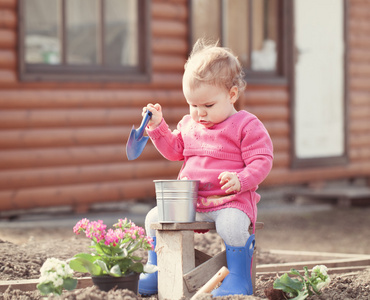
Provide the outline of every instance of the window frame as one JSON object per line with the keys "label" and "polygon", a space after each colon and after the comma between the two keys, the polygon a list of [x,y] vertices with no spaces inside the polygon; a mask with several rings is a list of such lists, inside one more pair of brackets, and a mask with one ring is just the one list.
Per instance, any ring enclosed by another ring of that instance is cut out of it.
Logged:
{"label": "window frame", "polygon": [[[88,82],[95,81],[146,82],[150,80],[151,68],[151,55],[150,51],[151,47],[150,30],[150,0],[138,0],[138,45],[138,67],[126,66],[116,67],[102,64],[98,65],[60,65],[28,64],[25,60],[25,12],[25,0],[20,0],[18,7],[19,21],[18,50],[19,72],[19,79],[22,81],[77,81]],[[62,52],[64,57],[61,61],[65,61],[66,40],[64,35],[66,24],[65,25],[66,11],[65,13],[66,0],[60,0],[62,8],[61,12],[62,26]],[[100,14],[104,16],[104,0],[100,0]],[[102,30],[98,38],[104,44],[104,30]],[[104,28],[103,17],[101,17],[100,28]]]}
{"label": "window frame", "polygon": [[[254,71],[250,69],[244,68],[245,77],[248,83],[259,85],[264,85],[268,84],[275,85],[288,85],[290,78],[290,66],[292,62],[290,58],[291,56],[291,38],[293,30],[291,26],[293,22],[292,7],[291,1],[287,0],[278,0],[278,6],[277,16],[279,21],[277,31],[278,36],[277,45],[277,52],[278,54],[276,71]],[[189,33],[188,40],[190,47],[192,46],[195,41],[192,36],[193,32],[193,28],[192,1],[189,1]],[[223,47],[223,24],[221,24],[220,43]],[[223,6],[222,0],[218,0],[220,3],[221,10],[219,18],[223,22],[222,10]],[[251,24],[252,20],[251,16],[252,10],[249,10],[249,24]],[[249,45],[251,46],[252,36],[249,34]]]}

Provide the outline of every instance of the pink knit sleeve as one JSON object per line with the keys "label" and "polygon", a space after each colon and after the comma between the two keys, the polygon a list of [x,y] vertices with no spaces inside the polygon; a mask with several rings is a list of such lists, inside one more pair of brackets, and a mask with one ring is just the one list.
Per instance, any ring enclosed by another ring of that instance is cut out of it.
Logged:
{"label": "pink knit sleeve", "polygon": [[159,152],[167,159],[173,161],[179,161],[184,160],[183,152],[184,148],[184,145],[181,134],[179,130],[174,130],[172,133],[167,124],[163,119],[159,126],[153,130],[146,129],[148,135]]}
{"label": "pink knit sleeve", "polygon": [[257,187],[267,176],[272,168],[273,154],[273,147],[271,139],[267,131],[261,122],[256,118],[245,127],[241,145],[242,156],[246,167],[240,172],[237,175],[241,184],[241,191],[246,191]]}

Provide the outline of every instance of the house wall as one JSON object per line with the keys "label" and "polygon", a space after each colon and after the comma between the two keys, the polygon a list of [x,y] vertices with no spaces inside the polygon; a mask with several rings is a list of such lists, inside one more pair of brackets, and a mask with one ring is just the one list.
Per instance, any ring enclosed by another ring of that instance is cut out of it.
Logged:
{"label": "house wall", "polygon": [[[188,109],[181,90],[181,82],[183,67],[188,51],[187,0],[152,0],[152,77],[149,83],[127,84],[119,82],[98,83],[50,82],[22,82],[18,81],[17,50],[17,0],[0,0],[0,211],[64,205],[71,205],[77,210],[86,210],[90,203],[145,198],[154,196],[153,180],[175,178],[182,163],[165,161],[149,142],[141,156],[136,161],[126,161],[125,144],[132,126],[138,127],[141,121],[141,109],[149,102],[158,102],[162,104],[167,122],[173,128]],[[266,186],[305,183],[310,181],[363,176],[370,176],[370,69],[369,64],[370,2],[361,0],[352,0],[349,13],[349,84],[348,99],[349,163],[344,166],[291,170],[290,93],[288,84],[267,86],[249,84],[247,90],[239,102],[239,106],[257,115],[265,124],[271,135],[275,150],[274,169],[262,185]]]}

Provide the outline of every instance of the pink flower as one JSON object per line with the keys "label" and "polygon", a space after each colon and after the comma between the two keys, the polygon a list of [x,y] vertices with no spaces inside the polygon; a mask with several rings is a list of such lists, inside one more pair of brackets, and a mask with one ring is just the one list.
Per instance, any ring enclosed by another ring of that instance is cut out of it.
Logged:
{"label": "pink flower", "polygon": [[74,233],[78,235],[79,234],[84,231],[85,231],[89,223],[89,220],[85,218],[81,220],[77,222],[77,223],[73,228]]}
{"label": "pink flower", "polygon": [[115,230],[111,229],[108,230],[105,236],[105,245],[109,246],[110,245],[115,246],[119,243],[122,238],[123,240],[124,235],[121,229],[119,229],[119,228]]}
{"label": "pink flower", "polygon": [[144,238],[149,245],[150,245],[152,251],[153,249],[154,251],[154,241],[152,237],[147,236],[145,237]]}
{"label": "pink flower", "polygon": [[97,242],[98,243],[103,240],[104,240],[106,231],[105,233],[106,225],[102,223],[104,222],[101,220],[97,220],[99,221],[94,221],[89,223],[86,229],[86,236],[91,239],[95,238]]}

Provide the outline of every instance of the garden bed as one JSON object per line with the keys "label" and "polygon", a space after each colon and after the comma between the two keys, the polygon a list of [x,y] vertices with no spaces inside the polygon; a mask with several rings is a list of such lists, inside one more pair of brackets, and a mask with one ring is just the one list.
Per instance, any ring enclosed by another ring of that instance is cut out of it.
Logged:
{"label": "garden bed", "polygon": [[[325,289],[321,296],[315,296],[310,299],[368,299],[370,295],[370,281],[369,256],[361,255],[334,253],[323,253],[288,251],[259,251],[258,260],[256,287],[255,296],[240,296],[224,297],[224,299],[266,299],[264,291],[275,279],[277,273],[281,273],[291,267],[306,265],[310,261],[319,264],[323,261],[328,265],[332,280],[329,288]],[[44,232],[42,237],[30,236],[27,242],[19,244],[9,242],[4,240],[0,240],[0,289],[0,299],[42,299],[39,293],[35,289],[40,268],[47,257],[55,257],[61,259],[66,259],[71,257],[76,253],[85,251],[89,243],[86,238],[74,236],[61,230],[54,230],[54,234],[47,239]],[[91,286],[90,278],[82,278],[83,274],[79,274],[80,278],[78,289],[70,292],[65,291],[60,299],[142,299],[128,291],[112,291],[108,293],[100,291]],[[196,247],[200,250],[204,251],[211,255],[216,254],[221,248],[221,241],[215,233],[196,234]],[[202,295],[200,299],[211,299],[210,295]],[[157,299],[157,296],[145,299]]]}

